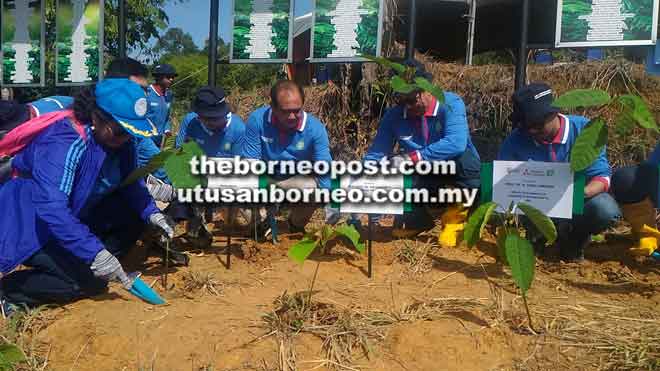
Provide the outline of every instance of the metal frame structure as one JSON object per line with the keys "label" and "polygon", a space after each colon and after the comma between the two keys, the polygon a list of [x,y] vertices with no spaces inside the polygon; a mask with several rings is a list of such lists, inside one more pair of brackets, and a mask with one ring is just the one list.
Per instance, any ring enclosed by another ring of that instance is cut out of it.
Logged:
{"label": "metal frame structure", "polygon": [[[12,88],[17,87],[45,87],[45,76],[46,72],[45,61],[46,58],[45,53],[45,45],[46,43],[45,38],[46,28],[45,24],[46,4],[46,0],[40,0],[41,24],[41,28],[40,41],[41,45],[40,58],[40,79],[39,83],[4,83],[2,74],[0,74],[0,86]],[[2,32],[0,28],[0,61],[4,61],[2,40],[1,36]],[[0,19],[2,16],[4,5],[4,0],[0,0]],[[3,67],[4,66],[0,65],[0,73],[2,73]]]}
{"label": "metal frame structure", "polygon": [[[314,10],[312,12],[312,21],[310,43],[310,55],[309,59],[310,63],[341,63],[364,62],[368,60],[358,57],[314,58],[314,32],[316,20],[316,6],[314,6]],[[378,21],[378,30],[375,56],[381,56],[382,42],[383,24],[385,7],[384,4],[384,0],[379,0]]]}
{"label": "metal frame structure", "polygon": [[[103,27],[105,20],[104,13],[105,0],[98,0],[99,8],[99,18],[101,25],[98,32],[99,41],[99,57],[98,76],[97,78],[99,82],[103,79],[104,67],[103,59],[104,53],[103,54],[104,47],[103,43],[104,37],[104,27]],[[56,45],[55,50],[55,86],[61,87],[70,86],[84,86],[94,82],[95,81],[77,82],[59,82],[59,77],[57,65],[58,57],[58,49]],[[57,19],[56,21],[56,41],[57,39],[57,29],[58,31]],[[56,5],[56,10],[59,6],[60,0],[57,0]],[[125,16],[124,18],[123,17],[125,23]],[[124,43],[125,46],[125,40]]]}
{"label": "metal frame structure", "polygon": [[[289,48],[287,48],[287,58],[283,59],[281,58],[277,59],[273,58],[257,59],[233,59],[233,39],[234,17],[232,17],[232,39],[230,44],[229,63],[235,64],[236,63],[286,63],[284,64],[292,63],[293,59],[293,52],[292,48],[293,42],[294,13],[294,7],[293,0],[289,0],[290,9],[289,10],[289,18],[288,41]],[[232,0],[232,12],[235,8],[235,0]],[[211,17],[214,13],[218,18],[218,12],[213,12],[213,8],[211,11]],[[215,34],[217,39],[217,31]]]}

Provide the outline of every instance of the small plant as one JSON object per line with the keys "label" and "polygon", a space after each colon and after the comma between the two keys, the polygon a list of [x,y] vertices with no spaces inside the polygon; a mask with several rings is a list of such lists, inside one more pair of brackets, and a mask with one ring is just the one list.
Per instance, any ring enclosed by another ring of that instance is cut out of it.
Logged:
{"label": "small plant", "polygon": [[660,133],[652,112],[642,98],[636,95],[630,94],[623,95],[613,98],[605,91],[597,89],[575,89],[564,94],[556,99],[553,103],[555,107],[563,109],[588,108],[598,108],[597,114],[582,131],[577,138],[571,151],[570,158],[571,169],[575,172],[583,171],[596,160],[608,142],[608,130],[606,121],[602,113],[614,109],[617,113],[614,125],[617,135],[628,135],[635,125],[656,133]]}
{"label": "small plant", "polygon": [[[204,155],[203,151],[196,142],[191,141],[185,143],[179,148],[175,148],[167,147],[154,157],[144,166],[134,170],[123,182],[122,187],[133,183],[162,167],[175,188],[193,188],[199,185],[205,186],[205,176],[192,174],[190,167],[190,162],[193,157],[198,157]],[[144,140],[152,140],[148,138]]]}
{"label": "small plant", "polygon": [[[294,261],[302,265],[311,254],[316,250],[320,248],[323,254],[326,252],[328,242],[340,236],[346,237],[351,244],[358,252],[363,253],[365,249],[364,243],[359,242],[360,236],[359,232],[351,225],[344,224],[334,227],[326,225],[310,233],[307,233],[303,239],[295,244],[289,249],[288,256]],[[309,290],[307,304],[310,305],[314,285],[320,264],[318,260]]]}
{"label": "small plant", "polygon": [[426,91],[435,97],[440,103],[444,103],[444,92],[440,87],[436,86],[425,78],[415,76],[416,68],[397,63],[385,58],[366,55],[360,55],[364,58],[377,63],[382,66],[392,70],[396,73],[390,78],[390,86],[395,93],[407,94],[419,90]]}
{"label": "small plant", "polygon": [[21,363],[26,361],[26,357],[19,347],[13,344],[7,343],[0,345],[0,371],[9,371],[13,370]]}
{"label": "small plant", "polygon": [[[531,316],[527,302],[527,293],[534,279],[536,261],[532,243],[528,240],[529,234],[521,224],[515,209],[522,211],[529,220],[545,238],[548,245],[553,244],[557,237],[557,232],[553,221],[537,209],[524,203],[511,204],[504,214],[497,214],[501,219],[501,225],[498,229],[497,236],[497,247],[499,260],[510,267],[512,277],[516,285],[520,289],[528,318],[530,328],[534,331]],[[469,218],[464,231],[464,238],[469,247],[476,245],[486,225],[493,215],[495,210],[499,205],[493,201],[481,205]]]}

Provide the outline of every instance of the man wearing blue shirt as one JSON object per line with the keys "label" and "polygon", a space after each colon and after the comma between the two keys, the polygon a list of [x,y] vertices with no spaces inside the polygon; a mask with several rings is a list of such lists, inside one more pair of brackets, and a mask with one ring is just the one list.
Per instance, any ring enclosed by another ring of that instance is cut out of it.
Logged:
{"label": "man wearing blue shirt", "polygon": [[147,116],[154,124],[158,131],[158,135],[153,138],[156,145],[160,147],[163,137],[171,135],[170,109],[173,102],[173,94],[169,89],[172,85],[177,74],[175,69],[172,65],[166,64],[158,64],[154,69],[152,74],[155,79],[155,83],[150,85],[148,89],[148,111]]}
{"label": "man wearing blue shirt", "polygon": [[[590,121],[585,117],[560,114],[558,109],[552,106],[553,96],[551,88],[543,83],[534,83],[522,88],[513,95],[513,108],[512,121],[516,129],[504,140],[497,160],[519,161],[569,162],[571,150],[579,134]],[[585,170],[586,184],[584,191],[585,201],[583,215],[575,215],[572,220],[556,220],[559,247],[561,258],[566,261],[580,261],[584,259],[584,249],[591,240],[591,235],[602,232],[620,218],[620,211],[614,199],[607,192],[610,185],[611,169],[604,150],[599,157]]]}
{"label": "man wearing blue shirt", "polygon": [[[465,105],[460,97],[450,92],[444,92],[445,103],[441,103],[429,92],[417,90],[397,97],[398,105],[388,110],[381,121],[375,138],[364,159],[374,161],[389,158],[394,166],[398,166],[402,161],[455,161],[457,172],[453,175],[434,174],[426,176],[414,176],[413,183],[414,188],[423,188],[434,191],[442,187],[452,186],[462,188],[478,189],[480,185],[480,159],[478,153],[471,140],[467,121]],[[397,238],[408,238],[434,227],[433,219],[426,210],[425,205],[414,205],[413,211],[397,218],[392,235]],[[459,205],[450,205],[442,216],[443,228],[438,240],[443,246],[452,247],[457,245],[459,232],[463,227],[467,211]],[[416,61],[407,61],[408,66],[416,68],[416,75],[432,82],[432,75],[425,71],[423,64]],[[398,144],[400,153],[394,153],[395,144]]]}
{"label": "man wearing blue shirt", "polygon": [[[202,149],[207,157],[230,158],[241,155],[246,128],[245,124],[238,115],[232,113],[226,99],[225,93],[222,88],[207,86],[198,90],[192,104],[193,111],[186,116],[180,125],[178,134],[176,138],[176,148],[181,147],[184,142],[195,141]],[[198,244],[205,245],[209,243],[212,236],[205,228],[200,215],[186,205],[177,205],[172,208],[172,214],[178,219],[190,219],[188,226],[188,236],[197,240]],[[227,215],[227,220],[233,216]]]}
{"label": "man wearing blue shirt", "polygon": [[[284,80],[276,83],[271,90],[271,105],[262,107],[253,112],[248,119],[242,157],[249,159],[268,161],[332,161],[329,146],[329,138],[324,125],[320,120],[309,113],[303,111],[304,95],[302,88],[293,81]],[[281,189],[291,189],[330,188],[331,183],[329,174],[316,177],[299,175],[289,176],[273,174],[272,181]],[[302,231],[316,209],[316,205],[301,205],[290,215],[289,224],[293,231]]]}

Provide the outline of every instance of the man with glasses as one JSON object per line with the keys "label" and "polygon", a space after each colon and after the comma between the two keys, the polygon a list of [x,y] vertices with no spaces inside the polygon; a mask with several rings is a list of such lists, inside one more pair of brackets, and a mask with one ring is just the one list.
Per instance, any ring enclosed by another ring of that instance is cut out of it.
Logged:
{"label": "man with glasses", "polygon": [[[442,187],[452,187],[476,189],[480,188],[480,159],[477,151],[470,138],[465,106],[461,98],[452,92],[444,92],[444,103],[439,102],[434,96],[425,91],[416,90],[406,94],[397,95],[397,105],[386,112],[379,125],[376,136],[364,159],[374,161],[389,159],[392,166],[397,167],[403,162],[434,161],[455,161],[457,174],[432,174],[423,176],[417,175],[413,177],[413,187],[428,189],[432,194]],[[392,236],[396,238],[409,238],[434,227],[433,219],[424,205],[413,205],[413,211],[396,218]],[[461,204],[448,205],[442,216],[443,228],[439,236],[439,243],[446,247],[454,247],[458,244],[459,234],[464,227],[467,211]],[[432,76],[419,61],[409,60],[404,63],[416,69],[416,76],[432,82]],[[399,154],[393,151],[398,142]]]}
{"label": "man with glasses", "polygon": [[[283,80],[277,82],[271,89],[271,105],[262,107],[253,112],[248,119],[245,140],[242,152],[242,158],[267,161],[323,161],[328,162],[332,160],[329,148],[329,138],[324,124],[317,118],[303,110],[304,98],[304,90],[293,81]],[[330,188],[331,183],[329,174],[319,176],[272,174],[270,181],[283,189],[295,189]],[[302,232],[317,206],[308,204],[296,206],[289,219],[290,232]],[[326,209],[326,219],[333,218],[335,214]],[[263,211],[261,217],[263,222],[265,218]],[[266,228],[262,222],[262,229]]]}
{"label": "man with glasses", "polygon": [[[516,129],[504,140],[497,160],[519,161],[569,162],[571,150],[579,134],[590,121],[585,117],[560,114],[558,109],[552,106],[553,92],[546,83],[532,83],[515,92],[512,98],[513,105],[512,122]],[[611,169],[606,156],[606,152],[604,148],[599,157],[585,170],[586,184],[584,190],[585,202],[583,215],[575,215],[572,220],[559,219],[555,221],[558,232],[557,243],[562,260],[576,262],[584,261],[584,250],[590,241],[592,234],[600,233],[622,216],[614,198],[607,193],[610,183]]]}

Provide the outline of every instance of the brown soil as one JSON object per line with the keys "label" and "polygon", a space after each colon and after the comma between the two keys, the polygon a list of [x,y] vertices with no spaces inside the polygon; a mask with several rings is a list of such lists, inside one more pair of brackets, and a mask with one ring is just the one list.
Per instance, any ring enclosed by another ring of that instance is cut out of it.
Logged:
{"label": "brown soil", "polygon": [[[660,299],[658,266],[630,257],[625,250],[631,241],[610,235],[605,243],[593,244],[587,253],[588,261],[580,266],[540,260],[529,300],[538,336],[530,331],[522,303],[507,271],[489,256],[493,243],[485,243],[470,251],[465,246],[454,249],[431,248],[425,265],[415,273],[396,256],[403,246],[423,246],[426,240],[433,240],[433,232],[413,241],[374,242],[374,276],[370,280],[366,275],[367,260],[337,244],[326,256],[315,257],[301,267],[290,261],[285,253],[295,235],[285,235],[277,246],[267,243],[257,245],[235,237],[231,269],[225,268],[224,237],[217,236],[211,250],[191,252],[191,267],[171,269],[167,279],[171,289],[165,291],[159,278],[163,270],[159,259],[153,257],[143,264],[136,257],[126,264],[129,268],[141,270],[147,284],[156,281],[154,286],[169,302],[163,306],[151,306],[134,298],[115,285],[106,296],[76,302],[58,310],[53,323],[39,334],[39,339],[50,345],[49,367],[57,370],[279,370],[279,343],[276,336],[268,336],[261,316],[273,310],[273,300],[286,291],[292,293],[308,289],[318,259],[322,260],[315,289],[314,300],[342,308],[400,313],[405,304],[442,298],[461,298],[484,304],[480,307],[455,310],[436,317],[422,317],[399,322],[381,328],[384,338],[370,341],[370,353],[367,358],[362,352],[353,353],[353,363],[344,369],[403,370],[597,369],[607,354],[593,349],[560,346],[554,335],[539,329],[552,328],[552,319],[545,314],[564,305],[600,303],[629,308],[635,313],[655,318]],[[320,338],[307,332],[293,336],[293,347],[296,357],[296,370],[329,369]],[[184,278],[190,270],[213,274],[215,295],[209,290],[184,290]]]}

